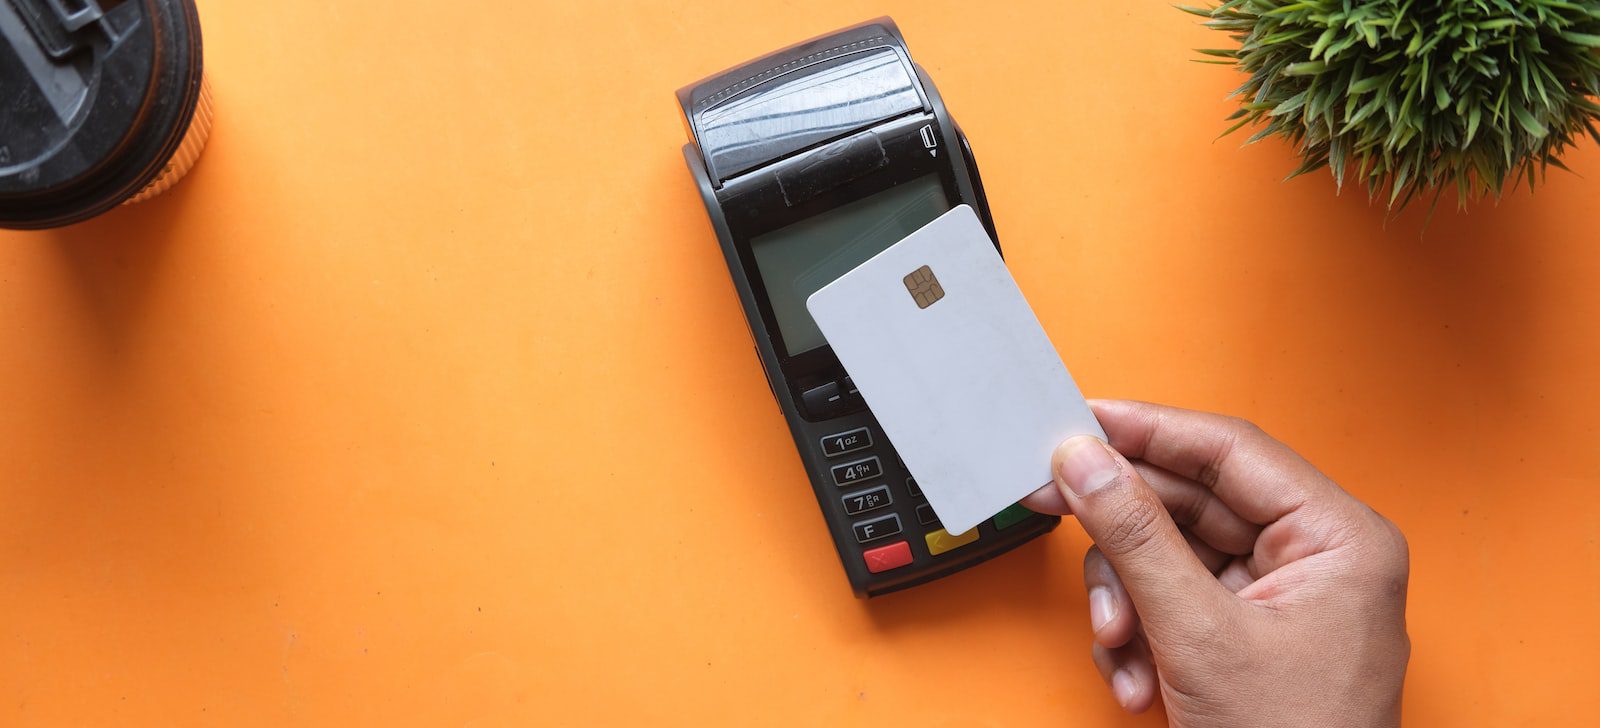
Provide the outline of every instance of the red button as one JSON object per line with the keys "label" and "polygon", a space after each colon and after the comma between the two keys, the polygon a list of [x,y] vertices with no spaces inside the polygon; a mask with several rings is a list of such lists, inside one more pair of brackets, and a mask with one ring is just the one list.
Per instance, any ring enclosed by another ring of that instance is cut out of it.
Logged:
{"label": "red button", "polygon": [[865,551],[863,556],[869,572],[878,573],[910,564],[913,558],[908,542],[900,541],[895,543]]}

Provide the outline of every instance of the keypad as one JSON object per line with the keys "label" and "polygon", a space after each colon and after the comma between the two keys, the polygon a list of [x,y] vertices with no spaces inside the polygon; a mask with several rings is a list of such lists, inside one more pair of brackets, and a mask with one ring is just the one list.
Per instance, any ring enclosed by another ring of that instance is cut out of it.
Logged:
{"label": "keypad", "polygon": [[[909,542],[921,535],[930,556],[939,557],[981,540],[978,527],[961,534],[951,534],[944,528],[915,477],[911,476],[899,454],[870,421],[833,432],[813,440],[819,445],[834,484],[847,491],[839,497],[867,570],[874,574],[911,566],[916,558]],[[847,376],[804,391],[803,400],[808,413],[825,419],[846,414],[860,395]],[[1016,503],[994,515],[991,520],[995,532],[1012,529],[1037,514]],[[908,502],[897,513],[896,496]],[[904,491],[897,484],[903,480]]]}
{"label": "keypad", "polygon": [[842,487],[858,484],[882,476],[883,470],[879,458],[871,457],[831,467],[831,472],[835,483]]}
{"label": "keypad", "polygon": [[820,441],[825,456],[830,458],[872,447],[873,441],[870,430],[866,426],[851,430],[823,436]]}
{"label": "keypad", "polygon": [[857,541],[861,543],[898,534],[902,531],[899,515],[894,514],[884,516],[853,524],[853,530]]}
{"label": "keypad", "polygon": [[893,502],[887,485],[881,485],[876,487],[844,495],[841,499],[847,515],[856,515],[889,506]]}

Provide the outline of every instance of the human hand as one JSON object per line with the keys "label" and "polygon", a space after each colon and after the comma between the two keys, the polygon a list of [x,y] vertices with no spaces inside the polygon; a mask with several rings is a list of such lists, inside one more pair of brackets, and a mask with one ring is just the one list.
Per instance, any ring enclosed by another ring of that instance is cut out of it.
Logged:
{"label": "human hand", "polygon": [[1189,728],[1249,726],[1398,726],[1402,686],[1410,649],[1404,614],[1409,565],[1407,545],[1397,527],[1347,493],[1285,445],[1240,419],[1132,401],[1091,401],[1111,447],[1088,435],[1069,439],[1054,452],[1054,482],[1025,498],[1022,504],[1036,511],[1074,515],[1096,544],[1085,557],[1085,581],[1094,636],[1093,659],[1121,706],[1135,714],[1151,707],[1159,690],[1171,725]]}

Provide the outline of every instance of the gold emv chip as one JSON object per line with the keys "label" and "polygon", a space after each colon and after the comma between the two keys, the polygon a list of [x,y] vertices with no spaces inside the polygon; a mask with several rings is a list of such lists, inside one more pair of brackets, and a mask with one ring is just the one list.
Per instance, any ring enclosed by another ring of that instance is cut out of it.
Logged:
{"label": "gold emv chip", "polygon": [[921,309],[925,309],[943,298],[945,294],[939,282],[928,265],[924,265],[903,278],[904,285],[913,298]]}

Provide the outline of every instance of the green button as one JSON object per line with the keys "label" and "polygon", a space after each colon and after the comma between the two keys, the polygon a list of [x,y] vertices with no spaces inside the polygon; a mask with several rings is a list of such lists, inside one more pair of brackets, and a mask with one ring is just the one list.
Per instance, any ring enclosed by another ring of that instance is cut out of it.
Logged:
{"label": "green button", "polygon": [[1026,508],[1019,503],[1009,506],[992,518],[996,530],[1004,530],[1021,522],[1034,515],[1034,512]]}

